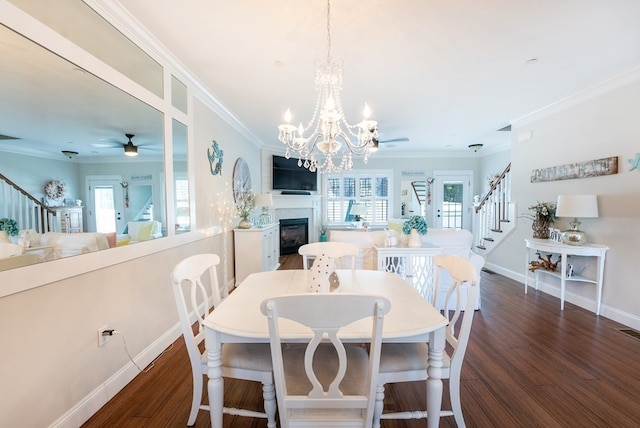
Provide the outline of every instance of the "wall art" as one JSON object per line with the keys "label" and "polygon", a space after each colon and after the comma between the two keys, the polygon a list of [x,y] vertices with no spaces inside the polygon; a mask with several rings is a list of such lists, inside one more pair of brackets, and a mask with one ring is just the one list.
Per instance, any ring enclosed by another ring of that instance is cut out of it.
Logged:
{"label": "wall art", "polygon": [[618,172],[618,156],[599,159],[583,162],[579,162],[546,168],[534,169],[531,175],[531,182],[542,182],[591,177],[615,174]]}
{"label": "wall art", "polygon": [[628,161],[630,165],[629,171],[633,171],[634,169],[640,171],[640,153],[636,153],[635,158],[633,159],[628,159]]}
{"label": "wall art", "polygon": [[213,154],[210,148],[207,149],[207,152],[210,165],[210,170],[212,175],[221,175],[222,171],[223,159],[224,152],[219,146],[217,142],[213,139],[212,149],[213,147]]}

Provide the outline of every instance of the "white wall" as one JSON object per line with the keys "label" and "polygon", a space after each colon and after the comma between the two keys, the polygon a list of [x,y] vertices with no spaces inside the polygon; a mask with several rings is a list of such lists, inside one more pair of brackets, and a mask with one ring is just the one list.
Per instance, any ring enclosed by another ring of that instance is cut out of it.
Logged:
{"label": "white wall", "polygon": [[[512,149],[512,197],[517,200],[520,213],[527,212],[527,207],[539,201],[556,201],[558,194],[579,194],[586,193],[598,195],[600,217],[596,219],[582,219],[582,229],[589,233],[590,241],[608,245],[610,249],[607,254],[604,279],[602,315],[640,329],[640,288],[635,284],[639,250],[637,244],[640,240],[640,170],[629,171],[629,159],[633,159],[640,150],[640,79],[633,83],[626,84],[562,110],[557,109],[546,116],[542,114],[514,126]],[[530,183],[530,176],[533,169],[604,158],[618,155],[618,174],[606,176],[537,183]],[[519,218],[517,231],[488,258],[489,266],[521,281],[523,277],[525,264],[524,238],[531,237],[531,221]],[[595,307],[595,287],[587,284],[573,283],[567,285],[567,300],[591,308]],[[518,143],[518,135],[531,131],[533,139]],[[555,224],[562,229],[568,228],[568,219],[561,219]],[[548,293],[557,294],[557,284],[549,281]]]}
{"label": "white wall", "polygon": [[[125,382],[137,373],[130,363],[119,337],[114,337],[102,348],[97,347],[97,329],[106,324],[124,333],[130,353],[144,366],[178,336],[177,318],[170,286],[169,275],[173,266],[184,257],[200,252],[213,252],[229,255],[223,260],[227,267],[218,272],[221,281],[233,282],[233,250],[231,232],[211,235],[210,228],[221,224],[216,207],[220,199],[231,197],[225,182],[230,183],[235,160],[242,155],[250,165],[255,188],[260,189],[260,151],[200,102],[195,102],[194,148],[195,201],[198,223],[197,242],[180,244],[183,236],[163,238],[168,249],[8,296],[0,298],[0,341],[4,344],[0,359],[0,377],[4,386],[0,406],[0,426],[44,427],[57,421],[62,426],[77,426],[114,395]],[[212,139],[216,139],[225,153],[222,177],[211,175],[206,154]],[[47,275],[48,270],[73,270],[75,265],[100,255],[96,253],[47,263],[39,267],[39,275]],[[0,286],[4,285],[5,274],[0,271]],[[114,249],[103,252],[124,251],[128,249]],[[230,222],[233,227],[238,220],[234,218]]]}

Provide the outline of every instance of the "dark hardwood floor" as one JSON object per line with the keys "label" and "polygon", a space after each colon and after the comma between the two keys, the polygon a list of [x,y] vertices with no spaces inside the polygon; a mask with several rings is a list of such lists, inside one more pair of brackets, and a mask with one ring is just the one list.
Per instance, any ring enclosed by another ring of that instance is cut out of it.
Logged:
{"label": "dark hardwood floor", "polygon": [[[482,309],[476,313],[462,374],[461,397],[467,427],[640,427],[640,340],[620,331],[624,326],[570,304],[561,312],[558,299],[534,290],[525,295],[521,284],[496,274],[482,272]],[[191,393],[191,375],[186,351],[181,337],[155,363],[153,369],[139,375],[90,419],[83,427],[185,427],[188,415]],[[387,385],[385,409],[424,408],[425,396],[424,382]],[[228,379],[225,383],[225,405],[261,409],[260,385]],[[224,415],[224,427],[245,428],[266,427],[264,420]],[[425,427],[427,422],[423,421],[382,421],[385,428]],[[301,268],[300,256],[283,257],[282,269]],[[210,427],[208,411],[199,411],[196,427]],[[453,417],[443,417],[439,427],[456,427]],[[444,407],[450,405],[445,381]]]}

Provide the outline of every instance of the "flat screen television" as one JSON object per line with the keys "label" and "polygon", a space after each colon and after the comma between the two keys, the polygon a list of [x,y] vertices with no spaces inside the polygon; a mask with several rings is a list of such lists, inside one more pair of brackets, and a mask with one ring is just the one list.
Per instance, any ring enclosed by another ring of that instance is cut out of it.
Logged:
{"label": "flat screen television", "polygon": [[311,172],[303,166],[299,167],[297,158],[292,158],[288,159],[281,156],[273,155],[272,170],[273,190],[290,190],[317,191],[317,172]]}

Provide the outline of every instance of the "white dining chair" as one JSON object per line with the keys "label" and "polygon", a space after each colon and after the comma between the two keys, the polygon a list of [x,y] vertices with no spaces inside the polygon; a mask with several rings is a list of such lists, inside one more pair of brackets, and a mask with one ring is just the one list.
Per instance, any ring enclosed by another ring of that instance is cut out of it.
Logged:
{"label": "white dining chair", "polygon": [[336,260],[345,258],[351,270],[355,270],[356,262],[356,257],[359,253],[358,247],[352,244],[341,242],[316,242],[303,245],[299,248],[298,252],[303,258],[303,269],[308,270],[310,267],[309,261],[323,254]]}
{"label": "white dining chair", "polygon": [[[261,312],[267,316],[280,423],[282,428],[303,427],[370,427],[372,423],[380,353],[382,328],[384,316],[390,309],[390,302],[384,297],[359,294],[334,293],[330,294],[310,294],[281,296],[262,301]],[[369,354],[364,346],[344,344],[341,340],[339,331],[344,326],[365,318],[371,319],[372,323]],[[287,344],[280,335],[279,324],[294,321],[305,327],[295,339],[303,344]]]}
{"label": "white dining chair", "polygon": [[[467,259],[454,255],[444,254],[433,257],[436,272],[434,296],[438,296],[438,290],[440,279],[446,271],[451,279],[451,283],[444,302],[443,308],[451,308],[450,303],[455,302],[455,309],[442,311],[449,322],[446,331],[447,348],[445,352],[442,370],[442,379],[448,379],[450,400],[453,409],[441,411],[441,416],[454,416],[458,427],[465,427],[460,398],[460,379],[461,369],[469,338],[479,289],[477,285],[478,274],[475,268]],[[424,343],[383,344],[380,360],[378,396],[373,424],[376,428],[380,426],[380,419],[420,419],[428,417],[426,410],[401,411],[393,413],[383,413],[384,385],[390,383],[424,381],[428,376],[428,344]],[[464,300],[465,308],[461,305]],[[462,298],[466,292],[466,299]],[[463,319],[458,323],[461,315]]]}
{"label": "white dining chair", "polygon": [[[204,339],[203,319],[222,302],[217,275],[217,269],[220,259],[218,255],[209,253],[190,256],[178,263],[171,274],[173,290],[182,330],[192,369],[193,383],[193,395],[190,413],[187,425],[193,427],[199,410],[209,410],[209,406],[202,404],[203,378],[208,371],[206,352],[200,353],[199,346]],[[276,428],[276,406],[270,350],[268,344],[237,344],[229,343],[222,346],[222,377],[262,382],[265,413],[242,409],[224,407],[223,413],[243,416],[267,418],[267,427]],[[198,323],[197,334],[192,327],[194,317]],[[207,292],[207,282],[210,286],[211,294]]]}

